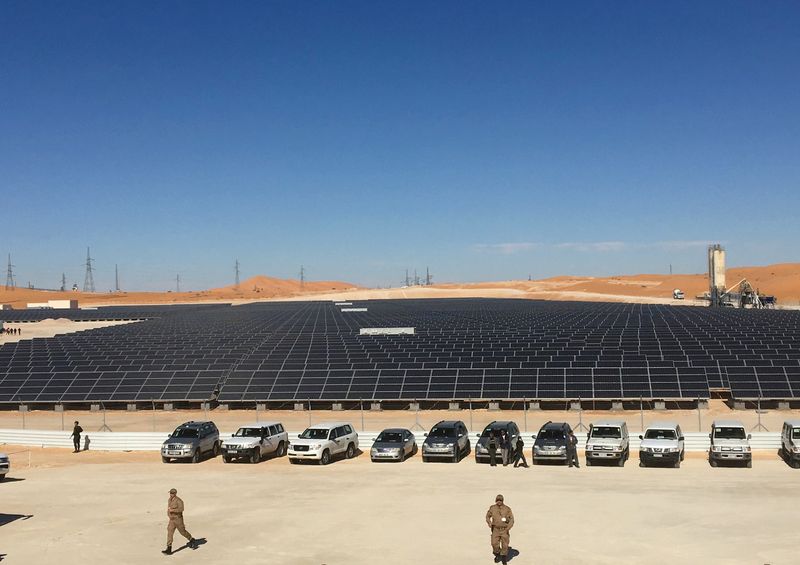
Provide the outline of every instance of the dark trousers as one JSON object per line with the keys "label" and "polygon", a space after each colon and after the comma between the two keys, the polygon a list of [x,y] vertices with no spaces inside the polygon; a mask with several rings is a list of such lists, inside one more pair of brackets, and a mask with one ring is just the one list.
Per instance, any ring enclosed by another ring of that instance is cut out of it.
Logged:
{"label": "dark trousers", "polygon": [[579,460],[577,454],[577,450],[578,449],[574,448],[568,454],[569,461],[569,465],[571,468],[574,464],[575,467],[580,467],[579,462]]}
{"label": "dark trousers", "polygon": [[80,436],[73,436],[73,442],[75,451],[80,451]]}
{"label": "dark trousers", "polygon": [[524,451],[520,450],[515,452],[514,457],[514,466],[515,468],[519,466],[521,460],[521,465],[524,467],[528,467],[527,461],[524,454]]}
{"label": "dark trousers", "polygon": [[490,466],[496,466],[496,449],[489,447],[488,450],[490,462]]}

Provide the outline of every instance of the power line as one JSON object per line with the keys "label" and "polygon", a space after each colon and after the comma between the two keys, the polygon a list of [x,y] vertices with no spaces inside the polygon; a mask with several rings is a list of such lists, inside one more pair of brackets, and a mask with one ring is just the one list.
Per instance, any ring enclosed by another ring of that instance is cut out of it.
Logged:
{"label": "power line", "polygon": [[15,282],[14,278],[13,269],[14,265],[12,265],[10,253],[8,255],[8,261],[7,274],[5,286],[5,290],[15,290]]}
{"label": "power line", "polygon": [[90,256],[90,249],[91,248],[87,247],[87,257],[85,267],[86,267],[85,280],[83,290],[85,292],[95,292],[95,286],[93,276],[93,269],[92,264],[93,260]]}

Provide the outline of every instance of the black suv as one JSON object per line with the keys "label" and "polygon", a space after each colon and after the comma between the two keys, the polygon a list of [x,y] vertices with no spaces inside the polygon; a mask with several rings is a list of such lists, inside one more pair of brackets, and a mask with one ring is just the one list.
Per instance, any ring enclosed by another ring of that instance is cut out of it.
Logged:
{"label": "black suv", "polygon": [[519,429],[515,422],[511,421],[494,421],[487,425],[481,434],[476,434],[479,438],[476,443],[475,456],[476,463],[484,462],[488,463],[490,459],[487,444],[491,433],[494,432],[497,438],[498,447],[497,452],[497,460],[501,462],[501,452],[499,446],[499,435],[501,431],[505,433],[508,440],[509,460],[516,447],[517,440],[520,435]]}
{"label": "black suv", "polygon": [[574,447],[569,443],[569,436],[572,432],[570,425],[564,422],[555,422],[549,421],[542,426],[537,435],[532,436],[535,441],[532,452],[533,463],[536,464],[543,461],[555,461],[565,463],[569,462]]}
{"label": "black suv", "polygon": [[422,457],[424,463],[434,459],[446,459],[457,463],[465,455],[469,453],[471,447],[466,426],[462,421],[440,421],[431,428],[430,432],[425,434],[426,438],[422,447]]}
{"label": "black suv", "polygon": [[161,449],[162,461],[167,463],[174,459],[188,459],[195,463],[199,462],[204,453],[209,453],[216,457],[221,451],[221,442],[219,438],[219,432],[215,424],[210,421],[201,422],[189,421],[177,427],[164,442]]}

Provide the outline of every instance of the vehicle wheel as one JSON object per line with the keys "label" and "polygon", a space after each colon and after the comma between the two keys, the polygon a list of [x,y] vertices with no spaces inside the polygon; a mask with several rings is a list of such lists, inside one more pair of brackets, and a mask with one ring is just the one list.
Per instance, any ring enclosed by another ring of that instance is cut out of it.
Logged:
{"label": "vehicle wheel", "polygon": [[619,459],[618,458],[617,465],[619,467],[624,467],[625,461],[625,459],[624,452]]}
{"label": "vehicle wheel", "polygon": [[642,460],[639,461],[639,466],[640,468],[644,468],[646,466]]}
{"label": "vehicle wheel", "polygon": [[215,442],[213,449],[213,457],[215,457],[219,456],[220,452],[221,451],[219,442]]}
{"label": "vehicle wheel", "polygon": [[289,459],[290,464],[296,464],[298,463],[298,459],[290,458]]}
{"label": "vehicle wheel", "polygon": [[319,462],[320,465],[327,465],[330,463],[331,457],[329,450],[325,449],[323,452]]}
{"label": "vehicle wheel", "polygon": [[417,454],[418,450],[418,447],[416,443],[415,443],[412,448],[411,456],[412,454],[412,456]]}
{"label": "vehicle wheel", "polygon": [[194,464],[199,463],[200,459],[200,450],[198,447],[193,454],[191,461]]}
{"label": "vehicle wheel", "polygon": [[718,462],[716,460],[712,459],[711,458],[709,462],[711,467],[715,468],[718,466]]}
{"label": "vehicle wheel", "polygon": [[170,459],[167,457],[162,456],[162,462],[165,463],[170,463]]}
{"label": "vehicle wheel", "polygon": [[283,441],[280,441],[278,447],[276,451],[276,457],[283,457],[286,453],[286,447]]}
{"label": "vehicle wheel", "polygon": [[422,458],[423,463],[425,463],[429,462],[429,458],[427,456],[423,455]]}
{"label": "vehicle wheel", "polygon": [[224,463],[230,463],[231,461],[231,457],[227,455],[223,455],[223,457],[222,458]]}
{"label": "vehicle wheel", "polygon": [[260,462],[260,450],[257,446],[253,451],[251,455],[250,460],[251,463],[256,464]]}
{"label": "vehicle wheel", "polygon": [[792,460],[790,463],[791,467],[795,469],[796,469],[800,468],[800,461],[796,460]]}
{"label": "vehicle wheel", "polygon": [[351,459],[355,457],[355,453],[356,453],[355,447],[353,443],[350,443],[347,448],[346,453],[346,457],[347,459]]}
{"label": "vehicle wheel", "polygon": [[747,461],[746,466],[748,468],[752,468],[752,459]]}
{"label": "vehicle wheel", "polygon": [[677,459],[673,465],[674,468],[679,469],[681,465],[681,462],[679,458],[678,461]]}
{"label": "vehicle wheel", "polygon": [[453,463],[458,463],[460,460],[460,452],[457,447],[456,448],[453,455],[452,460]]}
{"label": "vehicle wheel", "polygon": [[593,466],[593,462],[592,459],[588,458],[586,460],[586,466]]}
{"label": "vehicle wheel", "polygon": [[685,454],[685,450],[682,450],[680,454],[680,461],[683,462],[684,460]]}

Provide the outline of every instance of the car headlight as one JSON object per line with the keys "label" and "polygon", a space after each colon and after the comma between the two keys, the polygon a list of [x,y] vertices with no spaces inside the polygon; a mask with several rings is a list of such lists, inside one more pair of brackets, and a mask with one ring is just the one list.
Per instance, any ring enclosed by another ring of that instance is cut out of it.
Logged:
{"label": "car headlight", "polygon": [[309,448],[311,450],[316,450],[321,448],[322,446],[322,444],[312,444],[314,445],[310,445]]}
{"label": "car headlight", "polygon": [[749,452],[751,451],[751,447],[749,446],[745,446],[744,449],[745,452]]}
{"label": "car headlight", "polygon": [[614,446],[613,448],[612,446],[612,451],[616,452],[620,452],[624,449],[620,446]]}
{"label": "car headlight", "polygon": [[794,446],[792,449],[793,452],[796,453],[800,453],[800,446]]}
{"label": "car headlight", "polygon": [[717,452],[721,452],[722,450],[723,449],[719,446],[714,446],[713,449],[713,451]]}
{"label": "car headlight", "polygon": [[423,443],[422,448],[423,452],[428,450],[428,444]]}

